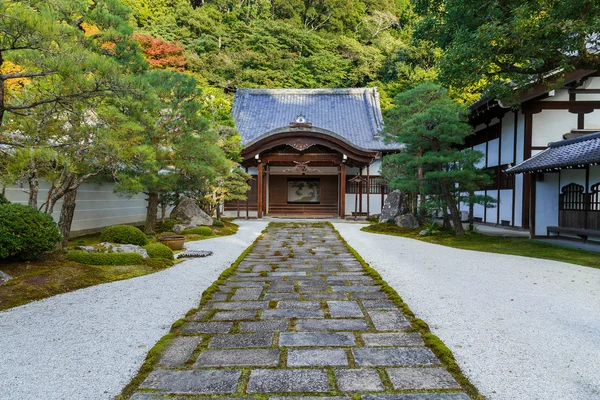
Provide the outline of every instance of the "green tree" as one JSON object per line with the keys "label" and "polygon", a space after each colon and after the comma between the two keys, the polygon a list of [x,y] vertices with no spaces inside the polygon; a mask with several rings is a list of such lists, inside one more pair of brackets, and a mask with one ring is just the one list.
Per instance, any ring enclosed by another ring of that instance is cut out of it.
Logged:
{"label": "green tree", "polygon": [[585,0],[557,1],[513,0],[483,3],[475,0],[417,0],[417,10],[424,16],[416,35],[433,41],[445,51],[440,64],[441,81],[457,88],[487,89],[489,95],[511,100],[512,88],[533,82],[548,82],[549,75],[558,71],[571,71],[577,69],[598,69],[600,65],[600,55],[598,51],[600,44],[600,2]]}
{"label": "green tree", "polygon": [[448,208],[454,229],[459,234],[464,234],[459,212],[458,194],[465,188],[469,188],[474,182],[479,183],[484,180],[482,172],[475,167],[475,163],[482,157],[482,153],[469,149],[461,150],[457,147],[464,144],[464,139],[472,133],[472,128],[467,122],[468,111],[464,106],[450,99],[446,89],[431,83],[423,83],[415,88],[397,95],[394,100],[394,106],[388,113],[385,119],[384,135],[386,140],[400,143],[405,146],[400,153],[387,156],[384,170],[396,172],[397,176],[391,176],[391,187],[418,193],[423,196],[438,196],[443,210]]}
{"label": "green tree", "polygon": [[172,71],[156,70],[148,73],[143,77],[144,83],[155,91],[152,100],[139,104],[140,110],[147,118],[144,122],[144,136],[143,141],[154,162],[141,164],[128,169],[120,175],[119,187],[121,191],[132,193],[144,192],[149,197],[145,227],[146,234],[152,232],[155,226],[160,199],[171,193],[182,193],[194,189],[207,188],[216,180],[219,175],[227,172],[228,162],[218,143],[218,136],[210,129],[207,119],[201,115],[201,92],[197,86],[197,82],[192,76]]}

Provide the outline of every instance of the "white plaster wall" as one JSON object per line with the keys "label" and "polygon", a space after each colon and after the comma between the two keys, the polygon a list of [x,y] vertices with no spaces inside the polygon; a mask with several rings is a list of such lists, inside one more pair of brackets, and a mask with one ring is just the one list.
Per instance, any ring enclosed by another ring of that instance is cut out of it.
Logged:
{"label": "white plaster wall", "polygon": [[523,188],[523,174],[515,175],[515,216],[514,225],[518,227],[522,227],[522,210]]}
{"label": "white plaster wall", "polygon": [[[596,129],[600,132],[600,110],[595,110],[594,112],[587,114],[585,114],[584,119],[584,128],[587,129]],[[598,94],[597,97],[600,97]],[[593,99],[596,100],[600,100],[598,99]],[[579,100],[579,96],[578,94],[578,98]]]}
{"label": "white plaster wall", "polygon": [[[380,175],[380,171],[382,162],[381,160],[376,160],[370,165],[369,170],[370,175]],[[367,175],[366,174],[366,167],[363,171],[363,174]]]}
{"label": "white plaster wall", "polygon": [[[584,169],[562,169],[560,175],[560,188],[561,188],[571,183],[575,183],[581,185],[585,187],[586,179],[586,174]],[[552,174],[545,174],[546,177]],[[589,182],[592,182],[591,178]]]}
{"label": "white plaster wall", "polygon": [[512,225],[512,194],[513,190],[500,190],[500,197],[498,206],[500,209],[500,221],[496,222],[499,224],[504,220],[509,221]]}
{"label": "white plaster wall", "polygon": [[568,110],[543,110],[542,112],[533,115],[532,138],[532,146],[546,146],[551,142],[563,140],[563,135],[577,128],[577,115],[568,112]]}
{"label": "white plaster wall", "polygon": [[360,168],[350,167],[346,166],[346,172],[347,176],[353,176],[358,174],[360,170],[358,169]]}
{"label": "white plaster wall", "polygon": [[248,170],[248,174],[255,176],[258,174],[258,169],[255,167],[249,167]]}
{"label": "white plaster wall", "polygon": [[[483,221],[484,215],[484,208],[482,205],[476,204],[474,206],[473,217],[476,218],[481,218]],[[485,191],[478,191],[474,193],[477,195],[485,195]]]}
{"label": "white plaster wall", "polygon": [[588,79],[584,85],[585,88],[588,89],[600,89],[600,77],[591,77],[593,78],[588,78]]}
{"label": "white plaster wall", "polygon": [[[494,224],[498,223],[497,218],[497,209],[496,207],[490,208],[489,206],[486,210],[486,223],[489,223]],[[497,194],[498,194],[497,190],[488,190],[487,195],[493,199],[497,199]]]}
{"label": "white plaster wall", "polygon": [[543,101],[569,101],[569,98],[568,89],[559,88],[561,89],[556,89],[554,92],[554,96],[550,96],[542,100]]}
{"label": "white plaster wall", "polygon": [[547,235],[547,226],[557,226],[558,224],[559,187],[559,174],[555,173],[544,174],[544,182],[536,182],[536,212],[535,235]]}
{"label": "white plaster wall", "polygon": [[[114,191],[114,183],[85,183],[77,190],[76,207],[71,230],[75,232],[83,230],[94,229],[117,224],[130,224],[144,222],[146,214],[146,200],[144,194],[139,194],[129,198],[117,195]],[[8,187],[6,193],[8,201],[27,204],[28,196],[20,187]],[[40,188],[38,206],[43,203],[47,195],[49,184],[42,181]],[[58,222],[62,205],[62,200],[56,203],[52,217]]]}
{"label": "white plaster wall", "polygon": [[499,139],[495,139],[488,142],[488,154],[487,167],[493,167],[498,165],[498,157]]}
{"label": "white plaster wall", "polygon": [[502,131],[501,129],[502,140],[501,159],[500,163],[501,165],[513,163],[514,161],[514,113],[510,112],[504,115],[502,122]]}
{"label": "white plaster wall", "polygon": [[[359,198],[359,194],[346,194],[346,200],[345,209],[346,215],[350,215],[354,212],[358,212],[360,207]],[[369,214],[377,214],[381,213],[381,194],[369,194]],[[363,212],[367,212],[367,194],[362,194],[362,208]],[[388,195],[384,195],[384,201],[387,196]]]}
{"label": "white plaster wall", "polygon": [[476,165],[477,168],[481,168],[485,167],[486,163],[485,154],[486,147],[485,143],[483,143],[473,147],[473,149],[481,152],[482,154],[483,152],[483,156],[480,160]]}
{"label": "white plaster wall", "polygon": [[[600,166],[591,166],[589,175],[590,177],[589,181],[590,183],[590,187],[594,185],[595,184],[600,182]],[[589,187],[588,190],[590,189]]]}

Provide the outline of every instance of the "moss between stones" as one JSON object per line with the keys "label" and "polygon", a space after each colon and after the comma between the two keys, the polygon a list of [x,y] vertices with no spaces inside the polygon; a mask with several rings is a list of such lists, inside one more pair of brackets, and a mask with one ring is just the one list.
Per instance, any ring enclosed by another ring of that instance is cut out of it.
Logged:
{"label": "moss between stones", "polygon": [[154,369],[160,358],[160,356],[164,349],[177,334],[178,329],[183,326],[186,322],[204,306],[218,290],[219,285],[221,284],[236,271],[240,264],[254,248],[259,240],[263,237],[267,227],[247,249],[243,251],[233,264],[221,273],[217,280],[203,292],[199,307],[192,309],[187,312],[185,317],[178,320],[171,326],[170,332],[158,341],[149,351],[143,364],[137,374],[116,398],[116,400],[122,400],[130,398],[145,379]]}
{"label": "moss between stones", "polygon": [[467,394],[474,400],[484,400],[484,398],[477,389],[462,372],[455,359],[450,349],[435,335],[431,332],[429,327],[423,320],[416,318],[415,314],[411,311],[409,307],[392,287],[384,281],[379,273],[375,270],[361,257],[359,253],[350,246],[332,224],[328,223],[336,234],[352,254],[360,263],[366,271],[367,275],[374,279],[377,284],[381,285],[383,290],[388,296],[403,312],[415,330],[420,333],[425,343],[440,360],[445,368],[449,371]]}

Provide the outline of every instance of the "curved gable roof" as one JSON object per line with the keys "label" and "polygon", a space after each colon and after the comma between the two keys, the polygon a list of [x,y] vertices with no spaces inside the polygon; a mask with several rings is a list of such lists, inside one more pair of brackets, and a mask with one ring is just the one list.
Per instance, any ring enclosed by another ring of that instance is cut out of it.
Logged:
{"label": "curved gable roof", "polygon": [[342,137],[359,148],[374,150],[398,149],[399,145],[385,144],[380,136],[383,125],[383,121],[376,88],[330,89],[247,89],[239,88],[236,93],[232,111],[236,126],[241,135],[244,144],[251,143],[266,133],[287,127],[300,115],[304,116],[312,125],[332,132]]}

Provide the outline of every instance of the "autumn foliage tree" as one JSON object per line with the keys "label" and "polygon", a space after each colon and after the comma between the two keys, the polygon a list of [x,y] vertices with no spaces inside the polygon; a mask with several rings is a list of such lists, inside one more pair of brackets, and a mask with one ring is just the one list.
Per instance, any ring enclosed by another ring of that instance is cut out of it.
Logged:
{"label": "autumn foliage tree", "polygon": [[144,55],[147,60],[153,67],[161,69],[170,69],[178,71],[183,71],[187,61],[185,54],[184,55],[185,48],[177,42],[170,42],[160,38],[145,34],[135,33],[133,37],[142,47]]}

